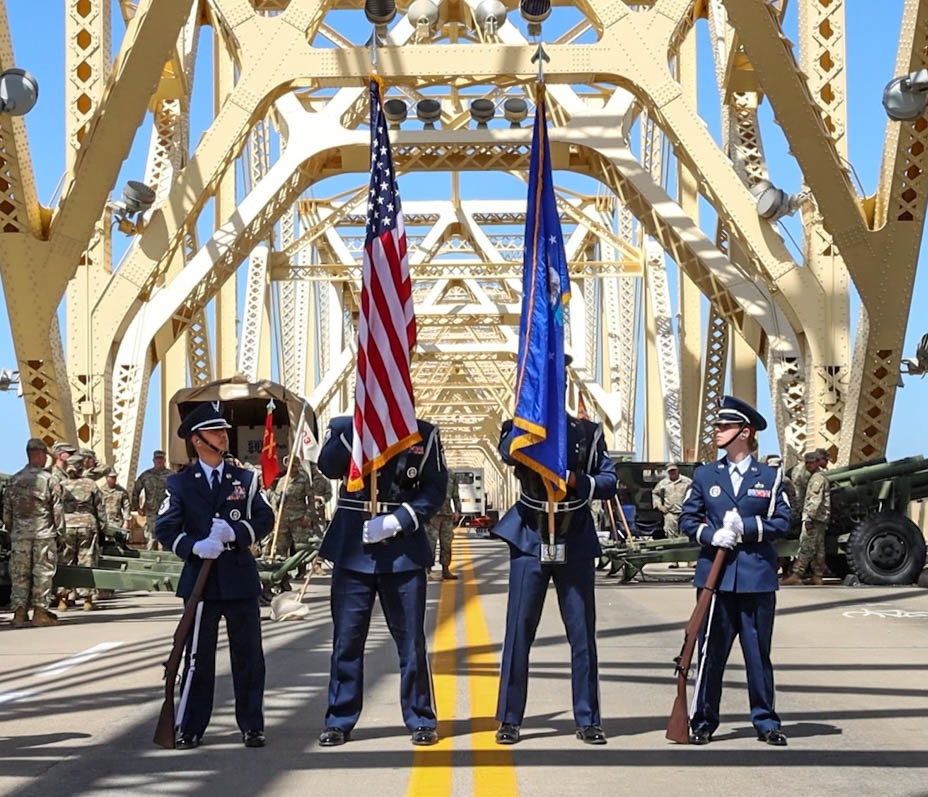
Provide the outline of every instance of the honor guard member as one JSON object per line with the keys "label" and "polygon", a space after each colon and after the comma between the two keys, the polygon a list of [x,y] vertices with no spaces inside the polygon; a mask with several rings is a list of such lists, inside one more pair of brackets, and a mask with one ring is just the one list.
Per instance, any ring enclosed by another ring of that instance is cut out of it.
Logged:
{"label": "honor guard member", "polygon": [[549,581],[553,579],[571,653],[572,700],[577,739],[589,744],[606,744],[606,738],[601,726],[595,623],[595,562],[601,552],[590,505],[593,500],[610,500],[616,495],[617,478],[614,465],[607,455],[601,425],[567,415],[567,495],[555,508],[556,542],[564,547],[563,562],[541,562],[542,541],[548,549],[548,506],[546,490],[539,475],[509,456],[514,433],[511,419],[503,423],[498,449],[505,464],[513,466],[521,488],[520,499],[495,526],[492,533],[510,544],[510,564],[507,615],[496,718],[501,724],[496,734],[496,743],[508,745],[518,743],[527,699],[530,649],[539,623]]}
{"label": "honor guard member", "polygon": [[188,638],[180,701],[176,714],[177,731],[176,748],[190,749],[198,746],[209,722],[213,704],[216,650],[220,618],[225,618],[230,654],[236,720],[246,747],[265,746],[263,703],[265,679],[265,661],[262,647],[259,600],[262,586],[250,547],[265,537],[274,527],[274,513],[260,489],[258,473],[234,465],[224,457],[229,445],[227,423],[219,402],[204,402],[195,407],[181,423],[176,433],[190,443],[199,461],[167,480],[165,499],[158,511],[155,529],[158,541],[184,561],[176,595],[189,600],[204,559],[215,560],[205,586],[192,635]]}
{"label": "honor guard member", "polygon": [[108,467],[105,472],[105,483],[100,489],[102,494],[105,513],[108,522],[124,529],[128,528],[130,517],[130,502],[128,492],[125,488],[117,483],[117,475],[113,467]]}
{"label": "honor guard member", "polygon": [[[67,467],[67,478],[60,483],[66,531],[59,548],[59,562],[64,565],[75,565],[92,568],[99,564],[100,550],[106,531],[106,519],[102,495],[95,481],[83,474],[84,458],[79,452],[69,456]],[[92,589],[80,588],[76,590],[77,598],[83,598],[83,611],[91,611],[94,607]],[[68,590],[63,588],[59,593],[58,611],[67,611],[69,607]]]}
{"label": "honor guard member", "polygon": [[665,537],[669,539],[681,536],[678,526],[678,521],[682,506],[683,500],[692,482],[689,478],[680,474],[679,466],[675,462],[671,462],[666,465],[665,476],[658,483],[652,491],[652,499],[653,507],[662,513]]}
{"label": "honor guard member", "polygon": [[[428,422],[417,420],[421,441],[398,453],[377,470],[377,517],[371,517],[370,476],[361,491],[348,492],[345,482],[339,489],[337,508],[322,543],[319,556],[332,562],[331,607],[333,622],[333,646],[325,726],[318,739],[323,747],[345,744],[360,717],[363,700],[363,657],[375,596],[379,597],[385,620],[398,650],[400,670],[400,698],[403,720],[415,745],[431,745],[439,741],[424,627],[426,599],[426,571],[435,561],[424,527],[444,501],[448,476],[438,429]],[[319,470],[331,479],[347,479],[353,442],[353,418],[342,415],[331,420],[319,457]]]}
{"label": "honor guard member", "polygon": [[[164,450],[155,450],[153,454],[153,467],[140,474],[136,479],[132,493],[131,505],[145,520],[144,534],[146,539],[146,548],[151,551],[156,547],[155,529],[156,514],[163,502],[168,477],[172,475],[171,470],[166,467],[166,456]],[[144,501],[139,500],[144,491]]]}
{"label": "honor guard member", "polygon": [[68,442],[59,441],[54,444],[51,451],[52,461],[50,468],[54,483],[59,483],[63,481],[67,478],[67,459],[78,450]]}
{"label": "honor guard member", "polygon": [[804,464],[809,476],[805,492],[805,499],[801,509],[802,529],[800,537],[799,553],[792,566],[790,574],[782,581],[782,585],[796,585],[801,583],[807,569],[811,569],[811,585],[822,585],[826,567],[825,556],[825,539],[831,515],[830,485],[822,468],[827,459],[822,448],[804,454]]}
{"label": "honor guard member", "polygon": [[707,624],[699,639],[699,666],[693,704],[690,743],[698,745],[708,744],[719,724],[719,710],[724,670],[735,636],[739,637],[745,664],[752,720],[758,740],[777,747],[788,744],[774,706],[774,676],[770,658],[777,588],[777,559],[773,541],[785,537],[789,528],[789,511],[779,470],[754,460],[755,433],[766,428],[766,420],[752,407],[736,397],[723,396],[715,426],[715,446],[725,451],[725,457],[695,469],[692,486],[681,511],[680,530],[702,546],[693,581],[698,593],[704,587],[718,548],[728,549]]}
{"label": "honor guard member", "polygon": [[[3,524],[10,534],[11,550],[9,566],[12,583],[11,606],[13,610],[12,627],[17,628],[29,625],[50,626],[58,624],[57,616],[47,610],[58,559],[58,537],[63,536],[65,531],[60,486],[45,467],[48,451],[46,443],[38,438],[31,438],[26,445],[28,464],[11,478],[5,488],[3,506]],[[33,609],[31,624],[28,615],[29,607]]]}

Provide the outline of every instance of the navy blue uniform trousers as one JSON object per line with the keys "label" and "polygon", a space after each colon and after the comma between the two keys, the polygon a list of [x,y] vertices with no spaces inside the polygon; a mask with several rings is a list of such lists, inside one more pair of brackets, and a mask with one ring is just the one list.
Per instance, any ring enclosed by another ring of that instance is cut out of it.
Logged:
{"label": "navy blue uniform trousers", "polygon": [[263,697],[265,682],[265,664],[262,646],[259,603],[257,597],[240,600],[204,600],[199,604],[193,630],[187,644],[185,668],[177,714],[177,724],[180,732],[202,736],[209,723],[213,705],[216,651],[220,618],[225,617],[229,645],[237,724],[243,733],[255,730],[264,730]]}
{"label": "navy blue uniform trousers", "polygon": [[388,628],[397,648],[400,670],[400,697],[403,720],[409,730],[437,727],[424,629],[425,614],[426,572],[423,568],[395,573],[364,573],[335,566],[332,573],[331,590],[331,611],[334,625],[328,705],[324,726],[350,731],[358,721],[363,703],[364,647],[367,638],[375,596],[379,598]]}
{"label": "navy blue uniform trousers", "polygon": [[576,726],[601,725],[598,685],[598,665],[595,635],[595,565],[593,559],[569,560],[562,564],[542,564],[538,556],[521,553],[511,546],[507,622],[500,678],[500,686],[496,719],[503,723],[522,724],[527,698],[529,654],[541,616],[549,581],[553,579],[571,653],[572,702]]}
{"label": "navy blue uniform trousers", "polygon": [[772,663],[770,659],[776,598],[776,592],[750,593],[718,592],[716,598],[707,635],[704,631],[698,640],[701,653],[695,702],[696,710],[691,721],[692,729],[705,729],[711,734],[717,729],[724,671],[735,637],[739,638],[745,664],[752,723],[759,734],[779,728],[781,723],[774,707],[774,680]]}

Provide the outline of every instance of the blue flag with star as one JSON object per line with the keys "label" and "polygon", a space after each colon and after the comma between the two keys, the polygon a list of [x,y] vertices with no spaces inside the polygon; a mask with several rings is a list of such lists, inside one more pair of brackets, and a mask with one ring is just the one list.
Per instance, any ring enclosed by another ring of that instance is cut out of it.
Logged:
{"label": "blue flag with star", "polygon": [[523,270],[523,292],[515,391],[514,435],[510,447],[511,456],[540,475],[544,482],[550,501],[560,501],[566,495],[566,381],[564,347],[564,315],[570,296],[570,289],[566,257],[555,198],[546,123],[544,89],[541,85],[537,102],[531,154],[525,238],[525,258]]}

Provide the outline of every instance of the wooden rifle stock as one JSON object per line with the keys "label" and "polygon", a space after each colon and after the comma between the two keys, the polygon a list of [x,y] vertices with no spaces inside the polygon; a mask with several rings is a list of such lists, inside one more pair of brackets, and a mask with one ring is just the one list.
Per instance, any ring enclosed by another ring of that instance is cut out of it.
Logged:
{"label": "wooden rifle stock", "polygon": [[726,548],[718,548],[708,578],[690,618],[685,627],[684,640],[680,655],[674,659],[677,679],[677,692],[669,719],[665,735],[667,739],[682,744],[689,744],[689,720],[687,702],[687,681],[691,662],[700,631],[707,615],[712,598],[716,592],[716,588],[727,552]]}
{"label": "wooden rifle stock", "polygon": [[195,584],[173,636],[173,646],[164,667],[165,695],[153,740],[155,744],[167,749],[175,749],[175,721],[174,688],[186,642],[191,633],[197,608],[201,601],[206,582],[215,560],[204,559]]}

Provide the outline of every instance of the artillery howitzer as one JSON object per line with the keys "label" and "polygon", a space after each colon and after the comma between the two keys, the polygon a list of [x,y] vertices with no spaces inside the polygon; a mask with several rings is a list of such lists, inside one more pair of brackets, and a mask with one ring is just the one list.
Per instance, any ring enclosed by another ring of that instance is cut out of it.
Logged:
{"label": "artillery howitzer", "polygon": [[[152,551],[129,548],[126,544],[127,531],[111,524],[107,529],[107,537],[102,546],[99,564],[94,568],[72,565],[58,565],[54,581],[54,588],[88,588],[127,591],[175,591],[184,562],[170,551]],[[309,542],[297,545],[295,553],[288,557],[276,557],[271,560],[257,559],[258,570],[266,600],[273,595],[290,589],[289,581],[291,574],[311,565],[318,553],[322,538],[311,538]]]}
{"label": "artillery howitzer", "polygon": [[852,571],[861,582],[869,584],[909,584],[915,582],[926,564],[926,545],[922,530],[906,515],[910,501],[928,498],[928,462],[921,455],[889,462],[879,459],[826,471],[831,490],[831,520],[826,540],[826,553],[830,567],[838,576]]}
{"label": "artillery howitzer", "polygon": [[[852,572],[860,582],[875,585],[914,584],[926,564],[926,545],[922,530],[906,515],[910,501],[928,498],[928,462],[920,455],[890,462],[880,459],[826,471],[830,486],[832,516],[826,539],[826,558],[830,570],[841,578]],[[630,581],[648,564],[696,560],[702,548],[686,539],[663,539],[646,534],[648,538],[635,540],[630,543],[623,539],[603,541],[602,565],[610,567],[610,575],[619,575],[623,581]],[[652,463],[621,463],[626,483],[637,489],[636,502],[640,514],[650,501],[650,482],[656,478]],[[778,555],[784,558],[798,553],[798,539],[785,539],[776,542]]]}

